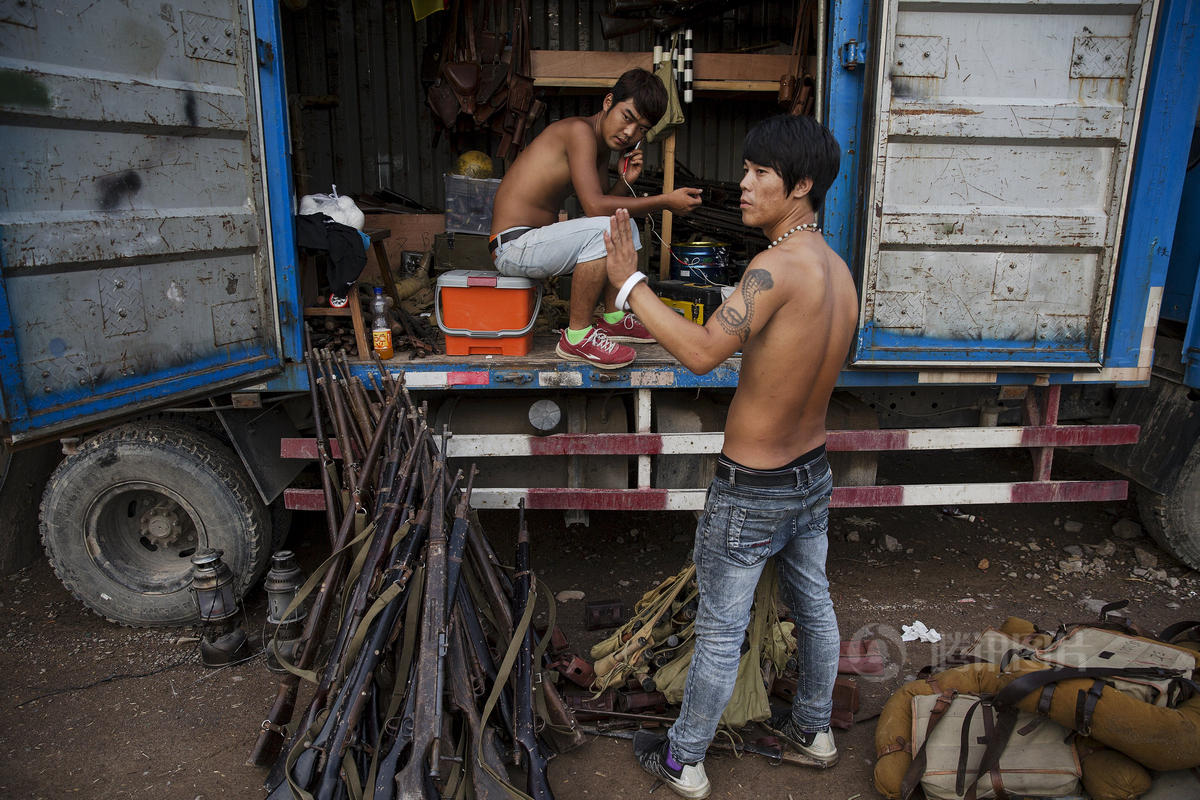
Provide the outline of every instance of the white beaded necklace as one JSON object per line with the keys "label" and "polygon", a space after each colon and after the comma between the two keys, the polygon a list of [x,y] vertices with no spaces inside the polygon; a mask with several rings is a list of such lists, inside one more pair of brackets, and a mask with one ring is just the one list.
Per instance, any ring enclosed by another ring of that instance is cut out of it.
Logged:
{"label": "white beaded necklace", "polygon": [[767,249],[770,249],[778,245],[795,232],[809,230],[807,231],[819,232],[820,229],[817,222],[812,222],[795,226],[780,236],[770,244],[768,245]]}

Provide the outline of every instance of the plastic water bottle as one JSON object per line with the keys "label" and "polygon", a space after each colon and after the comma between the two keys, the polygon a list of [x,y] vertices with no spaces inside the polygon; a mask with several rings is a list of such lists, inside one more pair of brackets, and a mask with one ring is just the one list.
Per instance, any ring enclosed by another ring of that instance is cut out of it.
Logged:
{"label": "plastic water bottle", "polygon": [[383,295],[381,287],[375,287],[371,305],[373,317],[372,331],[373,349],[383,360],[391,359],[394,354],[391,329],[387,318],[386,307],[386,300]]}

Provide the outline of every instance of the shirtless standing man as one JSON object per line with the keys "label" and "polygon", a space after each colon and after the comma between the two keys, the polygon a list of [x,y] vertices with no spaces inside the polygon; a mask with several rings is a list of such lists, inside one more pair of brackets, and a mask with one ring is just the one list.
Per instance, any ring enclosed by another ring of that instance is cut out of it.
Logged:
{"label": "shirtless standing man", "polygon": [[[601,111],[589,117],[569,117],[550,124],[527,146],[505,174],[495,198],[489,246],[497,269],[502,275],[541,279],[573,272],[567,329],[562,333],[555,352],[565,359],[587,362],[606,370],[627,366],[637,356],[634,348],[617,342],[654,342],[636,318],[614,307],[616,290],[608,287],[603,236],[609,228],[610,216],[622,207],[635,217],[666,209],[684,215],[701,204],[700,189],[683,188],[655,197],[630,197],[628,188],[642,173],[644,154],[638,149],[628,158],[621,178],[605,191],[610,154],[631,152],[667,109],[667,94],[660,81],[644,69],[632,69],[622,75],[604,100]],[[586,217],[557,223],[559,211],[573,188]],[[593,321],[593,314],[603,292],[606,313]],[[630,226],[632,248],[641,249],[636,227]]]}
{"label": "shirtless standing man", "polygon": [[729,410],[722,451],[697,529],[694,552],[700,601],[694,627],[696,644],[679,717],[664,737],[640,731],[634,741],[635,757],[644,768],[686,798],[706,798],[711,788],[703,767],[704,755],[734,688],[742,644],[758,579],[768,557],[776,556],[783,597],[798,626],[799,685],[792,708],[766,724],[814,767],[831,767],[839,758],[829,727],[839,650],[839,632],[825,572],[832,475],[824,452],[826,407],[850,347],[857,320],[857,291],[845,262],[826,244],[816,225],[816,213],[839,168],[840,148],[830,132],[810,117],[777,116],[759,124],[745,137],[741,205],[743,223],[763,230],[772,244],[751,261],[737,289],[702,328],[662,303],[639,276],[626,213],[617,211],[607,240],[609,277],[618,294],[618,304],[631,306],[658,342],[694,373],[705,374],[741,349],[740,379]]}

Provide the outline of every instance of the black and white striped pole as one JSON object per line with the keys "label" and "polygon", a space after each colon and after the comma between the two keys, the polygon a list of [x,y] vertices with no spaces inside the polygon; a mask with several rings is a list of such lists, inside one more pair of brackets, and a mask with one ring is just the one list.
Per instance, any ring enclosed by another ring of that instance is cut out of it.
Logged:
{"label": "black and white striped pole", "polygon": [[690,28],[685,30],[684,39],[683,70],[683,99],[685,104],[690,104],[693,99],[693,32]]}

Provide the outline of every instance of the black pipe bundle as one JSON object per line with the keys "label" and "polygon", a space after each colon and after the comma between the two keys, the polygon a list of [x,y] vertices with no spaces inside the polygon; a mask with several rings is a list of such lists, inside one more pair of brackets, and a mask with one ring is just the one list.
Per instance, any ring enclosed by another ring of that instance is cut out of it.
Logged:
{"label": "black pipe bundle", "polygon": [[[739,204],[741,192],[736,183],[710,180],[696,176],[677,160],[675,186],[691,186],[703,189],[703,203],[687,216],[674,216],[674,242],[693,240],[723,242],[729,245],[731,262],[745,262],[767,247],[768,241],[758,228],[749,228],[742,223]],[[662,193],[663,179],[661,170],[646,169],[633,185],[637,195]]]}
{"label": "black pipe bundle", "polygon": [[[291,676],[284,680],[250,761],[274,767],[266,783],[272,800],[309,796],[323,800],[364,795],[369,788],[377,800],[446,797],[551,799],[544,745],[562,748],[582,741],[573,717],[550,682],[530,680],[541,667],[529,626],[538,583],[529,565],[528,535],[520,537],[517,577],[510,581],[469,507],[475,469],[451,475],[435,437],[430,433],[426,407],[415,405],[399,377],[378,366],[365,383],[332,353],[310,349],[307,354],[333,552],[306,585],[316,592]],[[316,684],[310,703],[289,739],[287,732],[301,676]],[[508,763],[525,768],[528,796],[508,784]],[[325,420],[330,420],[342,455],[341,470],[330,455],[334,444],[325,438]],[[561,734],[544,743],[534,731],[540,729]],[[546,708],[544,726],[534,724],[540,708]],[[292,606],[307,602],[303,592]]]}

